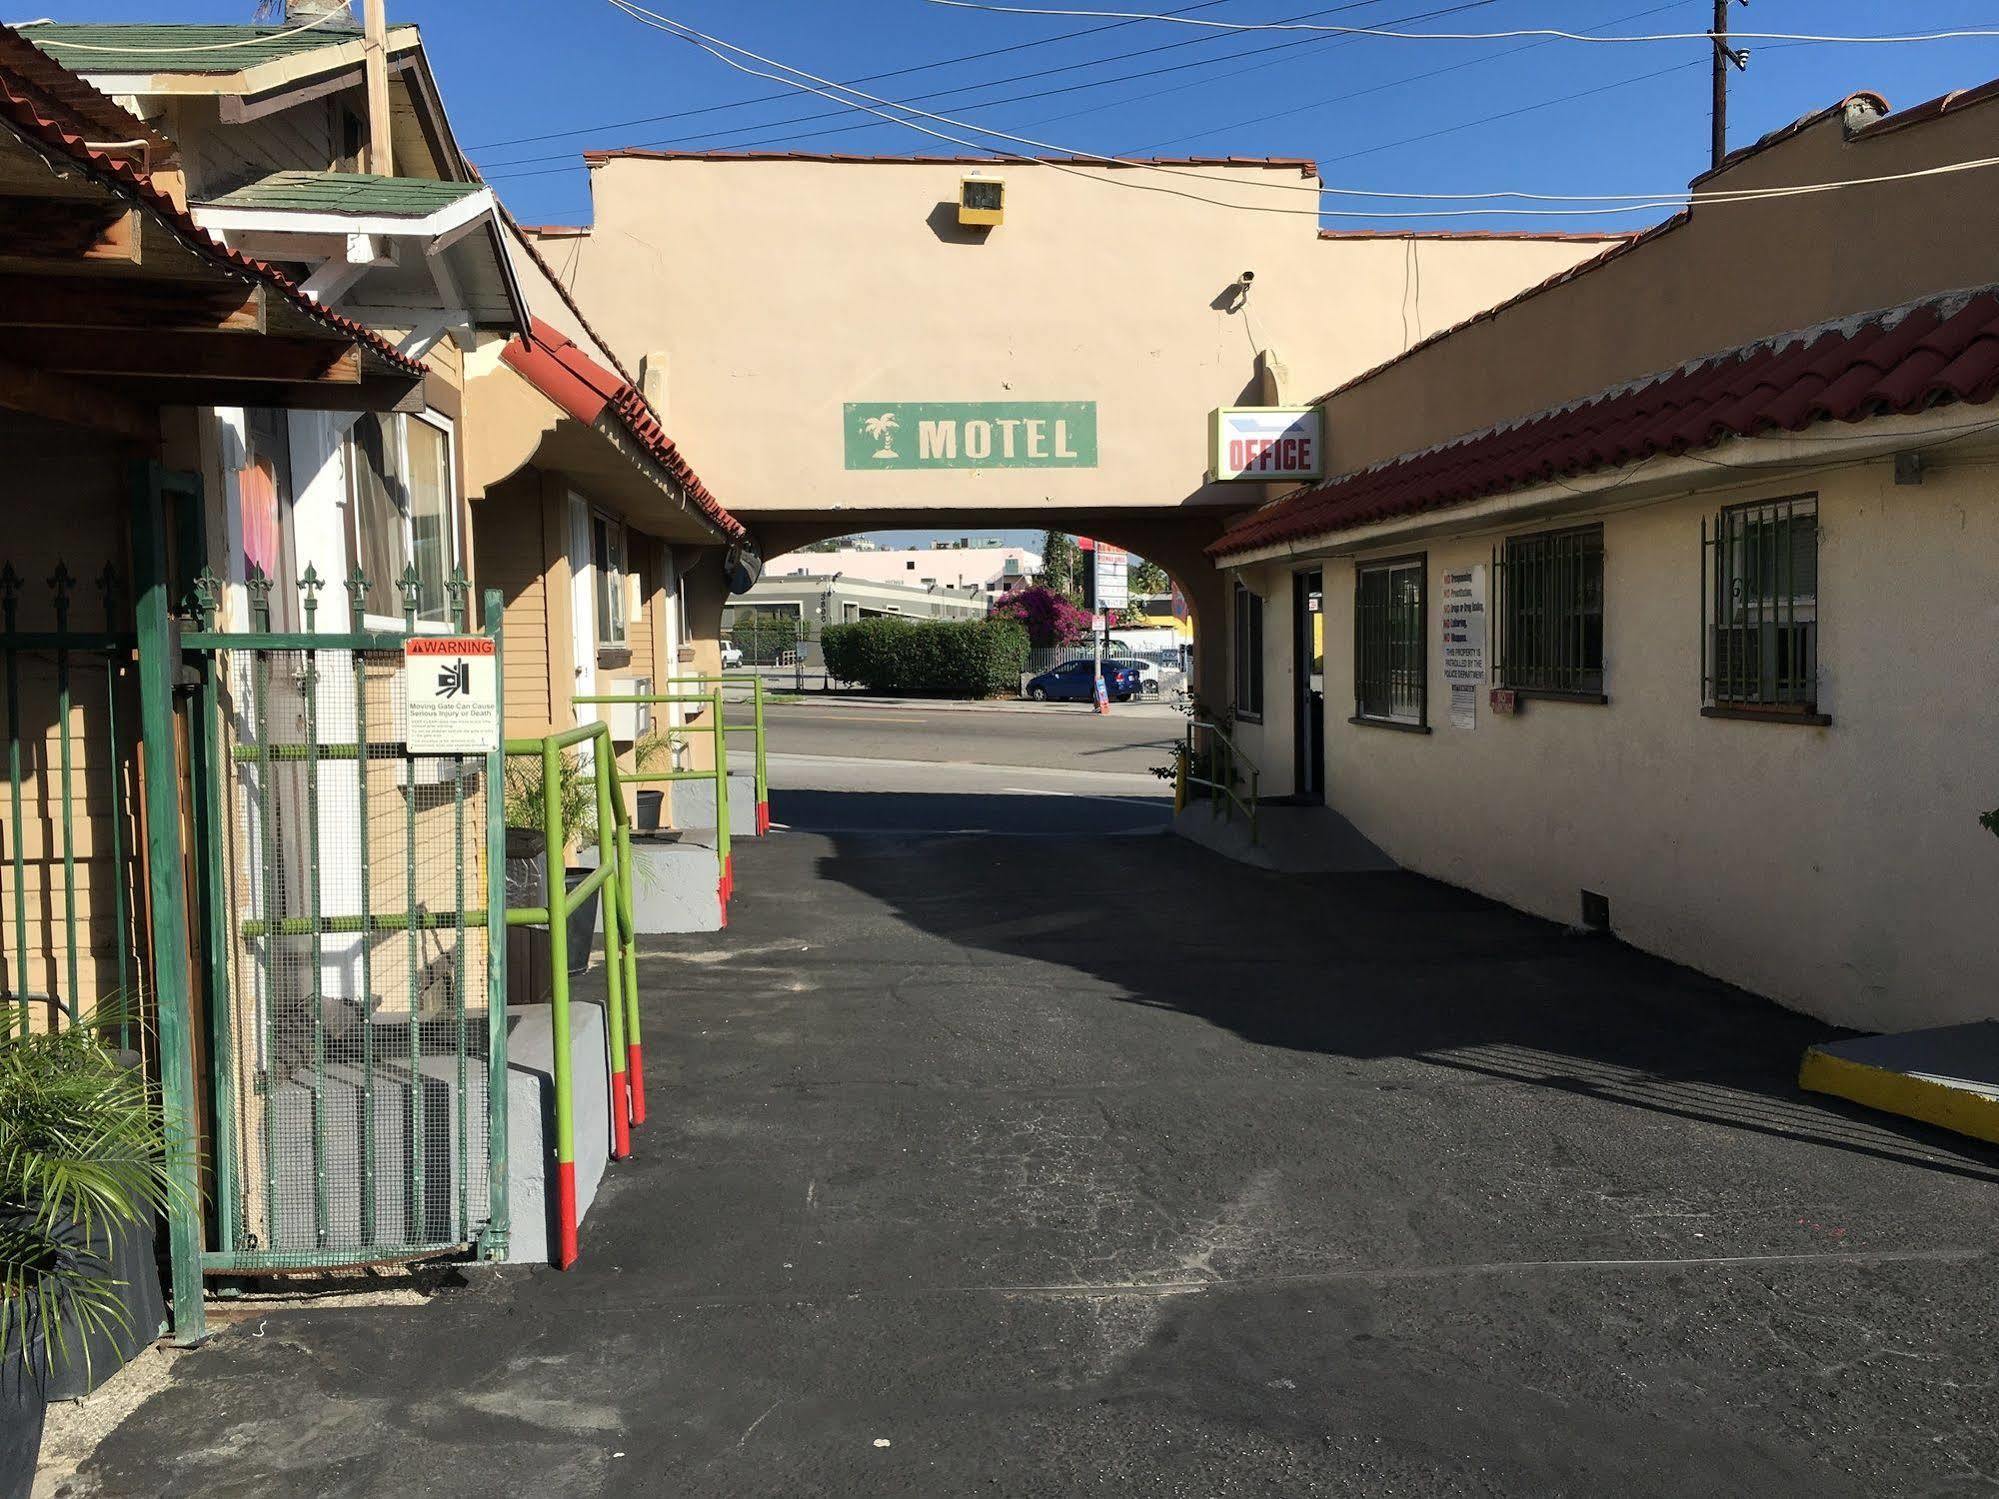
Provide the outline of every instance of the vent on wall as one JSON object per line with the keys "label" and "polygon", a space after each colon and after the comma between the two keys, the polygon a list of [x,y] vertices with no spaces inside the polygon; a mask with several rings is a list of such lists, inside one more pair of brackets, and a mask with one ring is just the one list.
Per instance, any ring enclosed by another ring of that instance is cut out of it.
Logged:
{"label": "vent on wall", "polygon": [[962,179],[958,213],[958,224],[969,227],[990,227],[1002,224],[1004,220],[1005,185],[1003,180],[973,176]]}
{"label": "vent on wall", "polygon": [[1587,931],[1608,933],[1611,928],[1610,903],[1607,895],[1583,889],[1580,893],[1581,925]]}

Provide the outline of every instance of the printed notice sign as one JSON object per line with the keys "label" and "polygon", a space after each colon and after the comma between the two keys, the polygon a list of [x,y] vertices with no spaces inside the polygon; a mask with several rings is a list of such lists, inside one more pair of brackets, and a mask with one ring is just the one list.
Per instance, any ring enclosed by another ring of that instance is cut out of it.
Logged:
{"label": "printed notice sign", "polygon": [[405,641],[406,739],[410,753],[454,755],[491,753],[499,748],[496,642],[486,637],[414,636]]}
{"label": "printed notice sign", "polygon": [[1486,680],[1487,605],[1485,566],[1475,565],[1464,569],[1446,570],[1441,574],[1442,606],[1440,611],[1441,657],[1444,678],[1450,690],[1450,714],[1453,727],[1468,729],[1476,728],[1478,696]]}

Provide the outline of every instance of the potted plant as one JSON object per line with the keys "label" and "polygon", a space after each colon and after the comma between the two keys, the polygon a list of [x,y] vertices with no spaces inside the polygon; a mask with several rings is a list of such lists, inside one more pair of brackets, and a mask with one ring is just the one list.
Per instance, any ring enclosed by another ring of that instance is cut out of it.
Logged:
{"label": "potted plant", "polygon": [[153,1256],[154,1223],[178,1190],[169,1163],[175,1149],[161,1116],[158,1097],[136,1066],[104,1044],[102,1015],[55,1033],[26,1033],[21,1007],[0,1005],[0,1493],[25,1493],[33,1480],[46,1400],[84,1393],[152,1340],[164,1314]]}
{"label": "potted plant", "polygon": [[[679,747],[679,736],[672,731],[653,730],[636,740],[633,747],[634,766],[639,770],[672,769],[675,753]],[[662,823],[665,792],[660,789],[639,789],[636,793],[634,831],[643,834],[657,833]]]}
{"label": "potted plant", "polygon": [[[546,905],[547,861],[544,827],[544,778],[538,758],[519,757],[509,760],[506,773],[504,812],[507,826],[508,904],[536,907]],[[590,846],[597,838],[596,782],[573,752],[563,752],[558,787],[563,826],[574,840]],[[570,915],[567,931],[569,972],[576,975],[588,969],[598,915],[598,895],[594,891]],[[566,888],[573,891],[592,871],[565,863]],[[534,1002],[538,995],[524,1001],[520,994],[510,994],[510,1002]]]}

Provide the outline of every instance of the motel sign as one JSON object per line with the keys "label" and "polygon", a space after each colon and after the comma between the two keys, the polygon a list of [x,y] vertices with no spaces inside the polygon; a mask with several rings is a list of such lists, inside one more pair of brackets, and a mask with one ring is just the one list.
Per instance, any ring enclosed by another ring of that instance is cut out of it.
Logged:
{"label": "motel sign", "polygon": [[1097,464],[1097,419],[1095,402],[902,402],[846,403],[843,408],[846,470],[1033,468],[1094,468]]}
{"label": "motel sign", "polygon": [[1210,476],[1214,482],[1275,482],[1317,480],[1325,475],[1320,408],[1237,407],[1215,409],[1210,418]]}

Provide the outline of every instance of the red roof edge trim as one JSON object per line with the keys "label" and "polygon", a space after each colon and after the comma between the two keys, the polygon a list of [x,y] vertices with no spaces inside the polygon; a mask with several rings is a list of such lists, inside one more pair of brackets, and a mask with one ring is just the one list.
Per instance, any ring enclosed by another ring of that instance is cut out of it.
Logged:
{"label": "red roof edge trim", "polygon": [[1787,333],[1703,357],[1668,371],[1610,387],[1586,398],[1399,456],[1282,498],[1239,519],[1206,551],[1220,558],[1462,504],[1569,476],[1616,468],[1657,455],[1676,455],[1772,430],[1796,432],[1823,422],[1857,423],[1871,417],[1915,414],[1946,403],[1983,404],[1999,396],[1999,286],[1980,286]]}
{"label": "red roof edge trim", "polygon": [[574,420],[594,427],[608,410],[644,452],[680,486],[687,499],[711,521],[729,542],[748,540],[748,529],[721,505],[667,435],[656,414],[635,386],[603,367],[552,326],[535,317],[528,332],[509,341],[502,352],[502,360]]}
{"label": "red roof edge trim", "polygon": [[1320,175],[1316,159],[1304,157],[1187,156],[1183,157],[1129,157],[1110,161],[1097,156],[1012,154],[997,156],[947,155],[887,155],[762,151],[679,151],[637,147],[585,150],[581,156],[590,166],[614,159],[703,162],[795,162],[837,164],[947,165],[995,167],[1044,164],[1122,168],[1155,166],[1238,167],[1297,170],[1303,177],[1316,178]]}
{"label": "red roof edge trim", "polygon": [[498,205],[501,217],[514,232],[514,238],[541,272],[579,324],[605,354],[614,369],[626,383],[635,384],[633,376],[622,364],[613,348],[590,322],[551,264],[529,238],[527,233],[503,205]]}
{"label": "red roof edge trim", "polygon": [[1889,116],[1891,107],[1885,96],[1870,90],[1862,90],[1849,95],[1835,103],[1807,114],[1760,137],[1751,143],[1727,153],[1718,164],[1690,179],[1689,188],[1697,187],[1743,162],[1828,121],[1842,117],[1853,105],[1860,104],[1870,106],[1878,116]]}
{"label": "red roof edge trim", "polygon": [[1868,139],[1936,119],[1999,98],[1999,78],[1965,89],[1952,91],[1897,112],[1884,114],[1882,118],[1872,121],[1854,133],[1853,139]]}
{"label": "red roof edge trim", "polygon": [[1319,229],[1318,239],[1328,241],[1406,240],[1491,241],[1511,242],[1518,241],[1565,242],[1604,244],[1624,241],[1634,237],[1638,231],[1474,230],[1423,230]]}
{"label": "red roof edge trim", "polygon": [[[150,212],[191,251],[224,271],[247,275],[272,286],[296,308],[346,338],[363,345],[400,371],[419,378],[427,371],[424,364],[403,354],[373,330],[318,303],[276,267],[221,244],[134,166],[91,148],[83,139],[66,130],[38,103],[38,92],[17,73],[0,66],[0,117],[32,144],[65,157],[105,187]],[[10,28],[0,27],[7,36],[19,36]]]}

